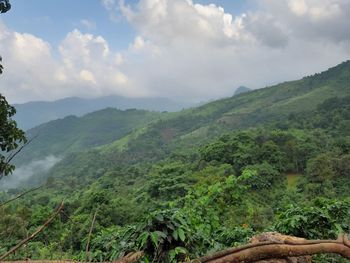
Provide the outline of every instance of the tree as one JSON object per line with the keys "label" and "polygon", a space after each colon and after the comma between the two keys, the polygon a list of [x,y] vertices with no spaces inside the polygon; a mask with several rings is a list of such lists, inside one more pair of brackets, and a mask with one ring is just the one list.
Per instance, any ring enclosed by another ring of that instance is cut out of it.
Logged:
{"label": "tree", "polygon": [[0,0],[0,13],[5,13],[11,9],[11,3],[10,5],[9,0]]}
{"label": "tree", "polygon": [[[16,122],[11,118],[16,112],[15,108],[8,104],[5,97],[0,93],[0,180],[5,174],[5,176],[9,174],[13,171],[15,167],[10,162],[13,158],[18,152],[16,150],[22,143],[26,143],[26,139],[25,134],[22,130],[18,128]],[[8,0],[0,0],[0,13],[4,13],[10,10],[11,6]],[[0,63],[0,73],[1,75],[3,71],[3,67]],[[0,62],[2,61],[0,56]]]}
{"label": "tree", "polygon": [[15,167],[10,162],[17,153],[16,149],[22,144],[26,143],[25,133],[20,129],[17,126],[16,122],[10,118],[16,113],[15,108],[8,104],[5,97],[0,94],[0,147],[1,151],[0,156],[0,180],[5,174],[5,176],[9,174],[13,171]]}
{"label": "tree", "polygon": [[[11,9],[11,3],[10,5],[9,0],[0,0],[0,13],[5,13]],[[0,73],[1,75],[3,71],[3,67],[1,63],[2,62],[2,58],[0,55]]]}

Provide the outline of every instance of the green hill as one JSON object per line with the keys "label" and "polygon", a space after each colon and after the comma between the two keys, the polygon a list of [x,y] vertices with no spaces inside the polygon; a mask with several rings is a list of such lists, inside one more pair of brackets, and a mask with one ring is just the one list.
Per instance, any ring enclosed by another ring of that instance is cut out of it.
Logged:
{"label": "green hill", "polygon": [[82,117],[70,116],[43,124],[27,131],[27,138],[34,138],[30,145],[26,146],[18,157],[16,162],[21,165],[30,161],[42,159],[48,155],[61,156],[68,153],[75,152],[91,148],[112,142],[126,135],[136,129],[142,127],[148,123],[160,117],[162,113],[131,109],[123,111],[111,108],[101,110],[85,115]]}
{"label": "green hill", "polygon": [[[50,154],[63,156],[67,153],[77,152],[80,166],[84,161],[84,156],[90,156],[91,153],[78,152],[96,147],[93,151],[105,161],[133,164],[141,162],[153,162],[158,161],[172,154],[180,154],[185,153],[227,132],[261,126],[283,121],[301,114],[312,114],[321,103],[331,98],[343,98],[350,95],[350,60],[324,72],[295,81],[287,82],[212,102],[199,107],[190,109],[175,113],[162,114],[151,112],[133,110],[121,111],[113,109],[102,110],[85,116],[81,118],[71,117],[47,123],[29,131],[29,137],[39,133],[39,138],[34,140],[19,158],[20,162],[41,158]],[[63,166],[65,171],[70,169],[67,163],[72,163],[76,174],[76,167],[71,161],[72,155],[70,155],[51,174],[62,173],[59,168]],[[85,159],[87,168],[92,165],[90,157]]]}
{"label": "green hill", "polygon": [[[311,123],[312,119],[320,114],[318,107],[331,98],[344,98],[345,102],[349,102],[350,90],[350,61],[341,64],[324,72],[295,81],[288,82],[212,102],[202,106],[175,113],[163,115],[162,118],[157,118],[145,125],[140,124],[139,129],[135,129],[124,137],[120,136],[117,140],[108,142],[104,136],[100,147],[87,152],[78,152],[63,159],[51,172],[51,176],[61,178],[68,176],[87,182],[92,182],[101,171],[106,171],[117,164],[130,165],[144,163],[154,163],[172,156],[184,156],[188,154],[197,153],[197,149],[225,133],[252,128],[272,126],[279,128],[286,126],[292,128],[318,127],[316,123]],[[77,137],[73,137],[66,145],[70,145],[67,149],[71,149],[78,145],[75,149],[89,149],[83,146],[82,139],[75,141]],[[61,146],[66,144],[57,139],[57,145]],[[52,148],[46,150],[44,154],[49,154]]]}
{"label": "green hill", "polygon": [[322,73],[295,81],[283,83],[278,85],[257,90],[209,103],[200,107],[184,110],[154,123],[148,127],[134,133],[134,135],[123,138],[105,147],[106,154],[113,154],[123,149],[126,155],[130,153],[125,159],[137,161],[147,159],[154,160],[177,149],[182,150],[204,142],[227,131],[249,128],[286,119],[296,114],[309,113],[317,109],[318,105],[330,98],[342,98],[350,95],[350,60]]}

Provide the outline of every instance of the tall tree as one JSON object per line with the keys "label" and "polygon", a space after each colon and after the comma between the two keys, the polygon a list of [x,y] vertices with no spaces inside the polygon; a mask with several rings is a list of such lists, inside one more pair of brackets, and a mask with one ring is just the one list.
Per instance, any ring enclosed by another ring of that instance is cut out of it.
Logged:
{"label": "tall tree", "polygon": [[[9,104],[4,96],[0,93],[0,179],[4,176],[8,175],[13,171],[15,167],[10,163],[13,158],[18,152],[18,150],[16,151],[21,144],[26,143],[25,133],[20,129],[17,126],[16,122],[11,118],[16,112],[15,108],[10,105]],[[8,0],[0,0],[0,13],[4,13],[10,10],[11,6]],[[1,65],[2,59],[0,56],[0,75],[3,71],[3,66]]]}

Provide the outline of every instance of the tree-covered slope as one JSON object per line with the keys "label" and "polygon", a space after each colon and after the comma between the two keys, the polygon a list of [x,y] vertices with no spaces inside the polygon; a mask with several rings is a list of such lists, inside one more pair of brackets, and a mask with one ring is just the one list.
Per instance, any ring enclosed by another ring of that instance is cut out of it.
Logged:
{"label": "tree-covered slope", "polygon": [[141,111],[124,111],[111,110],[99,111],[80,118],[70,116],[58,121],[53,121],[33,129],[28,132],[29,137],[39,135],[20,156],[19,161],[36,159],[49,154],[56,155],[91,148],[95,146],[107,145],[100,150],[102,154],[115,158],[121,161],[134,162],[149,160],[157,160],[175,150],[182,151],[206,141],[227,131],[252,127],[285,119],[299,113],[314,111],[320,103],[330,98],[337,97],[341,98],[350,95],[350,60],[324,72],[295,81],[287,82],[216,101],[197,107],[175,113],[165,114],[159,119],[160,114]]}
{"label": "tree-covered slope", "polygon": [[[51,170],[51,176],[60,178],[70,175],[81,178],[91,178],[85,182],[90,182],[102,171],[106,171],[117,163],[127,165],[152,162],[157,162],[170,156],[185,156],[189,153],[196,153],[198,148],[216,138],[228,132],[250,128],[268,126],[279,128],[324,128],[325,125],[339,132],[350,127],[344,116],[342,123],[336,123],[337,127],[331,126],[334,116],[327,116],[327,111],[321,111],[320,107],[325,101],[327,106],[321,106],[335,109],[340,100],[345,105],[349,102],[350,90],[350,62],[345,62],[322,73],[307,77],[297,81],[288,82],[220,100],[199,107],[164,115],[116,140],[93,150],[89,152],[78,152],[65,158]],[[329,110],[328,114],[338,115],[338,112]],[[103,166],[95,165],[103,160]],[[336,102],[332,105],[332,97]],[[324,119],[328,119],[326,125]],[[75,145],[71,141],[69,145]]]}
{"label": "tree-covered slope", "polygon": [[75,152],[95,147],[112,142],[126,135],[135,129],[139,128],[160,117],[162,113],[131,109],[123,111],[111,108],[101,110],[85,115],[82,117],[70,116],[43,124],[27,131],[27,137],[33,139],[23,150],[17,158],[16,162],[22,164],[34,160],[41,159],[47,155],[62,156],[67,153]]}
{"label": "tree-covered slope", "polygon": [[[331,98],[347,98],[350,94],[350,61],[341,64],[324,72],[295,81],[280,84],[209,103],[202,106],[174,113],[162,114],[131,110],[125,112],[110,109],[89,114],[81,118],[71,117],[45,124],[29,131],[29,136],[40,135],[23,152],[19,158],[20,162],[41,158],[50,154],[63,156],[67,153],[77,152],[80,166],[88,167],[92,166],[91,153],[78,152],[98,146],[102,146],[93,150],[105,162],[112,164],[117,163],[132,164],[142,162],[154,162],[175,154],[181,155],[208,142],[212,139],[226,132],[282,122],[289,119],[298,119],[297,116],[308,115],[307,120],[313,119],[320,104]],[[50,173],[54,175],[69,172],[77,174],[76,165],[71,161],[76,159],[70,155]],[[297,121],[292,124],[297,126]]]}
{"label": "tree-covered slope", "polygon": [[295,81],[284,83],[209,103],[199,107],[181,111],[154,123],[145,129],[135,132],[134,136],[130,136],[105,147],[107,154],[118,153],[122,150],[127,155],[126,159],[136,161],[146,159],[154,160],[177,149],[183,150],[206,141],[227,131],[259,126],[260,125],[284,120],[297,114],[315,111],[320,104],[330,98],[342,98],[350,95],[350,60],[324,72]]}

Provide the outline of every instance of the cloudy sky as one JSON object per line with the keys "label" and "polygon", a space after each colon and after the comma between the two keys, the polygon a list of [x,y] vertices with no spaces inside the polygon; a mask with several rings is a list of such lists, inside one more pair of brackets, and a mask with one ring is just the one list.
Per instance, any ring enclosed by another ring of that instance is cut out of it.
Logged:
{"label": "cloudy sky", "polygon": [[70,96],[95,97],[113,94],[131,97],[167,97],[200,101],[232,95],[237,86],[243,85],[253,88],[260,88],[286,80],[292,80],[324,70],[350,58],[350,0],[344,0],[128,0],[11,0],[12,11],[0,15],[0,53],[6,70],[0,79],[0,93],[4,94],[11,103],[35,100],[53,100]]}

